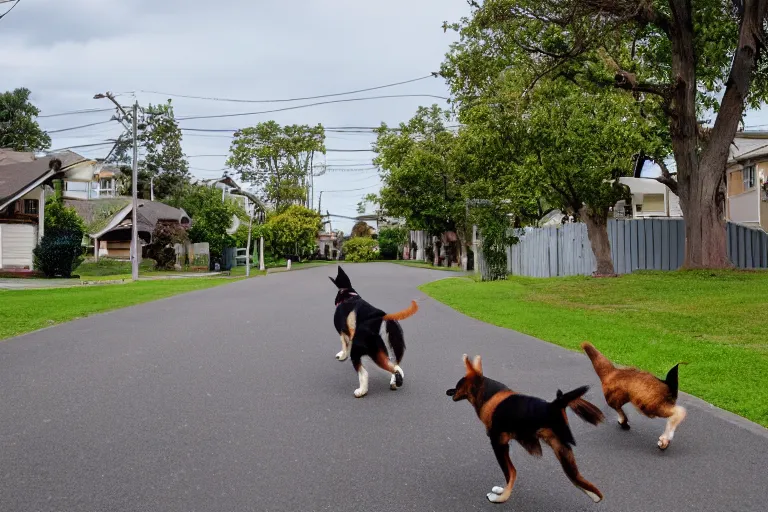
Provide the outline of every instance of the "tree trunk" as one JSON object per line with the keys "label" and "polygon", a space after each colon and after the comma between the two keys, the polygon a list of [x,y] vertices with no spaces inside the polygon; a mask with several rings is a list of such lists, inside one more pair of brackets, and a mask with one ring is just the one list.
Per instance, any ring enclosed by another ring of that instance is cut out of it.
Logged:
{"label": "tree trunk", "polygon": [[725,196],[725,162],[702,162],[708,166],[699,165],[696,180],[688,179],[679,185],[681,207],[685,221],[686,238],[683,268],[692,269],[701,269],[728,268],[732,266],[727,254],[726,228],[724,218]]}
{"label": "tree trunk", "polygon": [[437,237],[433,237],[433,265],[437,267],[438,265],[439,267],[439,248],[440,250],[439,242]]}
{"label": "tree trunk", "polygon": [[611,251],[607,227],[607,212],[595,212],[585,206],[578,212],[586,225],[591,247],[596,260],[597,265],[596,276],[602,276],[615,275],[614,265],[612,260]]}

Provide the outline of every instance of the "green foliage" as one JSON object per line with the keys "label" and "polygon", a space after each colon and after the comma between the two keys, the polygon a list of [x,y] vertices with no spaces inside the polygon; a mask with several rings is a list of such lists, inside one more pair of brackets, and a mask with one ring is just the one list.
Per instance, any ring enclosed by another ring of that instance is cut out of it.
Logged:
{"label": "green foliage", "polygon": [[[138,141],[147,156],[138,162],[138,193],[141,198],[150,199],[152,186],[156,200],[180,199],[190,178],[188,163],[181,146],[182,133],[176,121],[171,99],[166,104],[150,105],[144,110],[144,120],[139,123]],[[118,187],[124,195],[130,195],[131,175],[132,143],[126,136],[119,141],[116,151],[110,161],[119,164]]]}
{"label": "green foliage", "polygon": [[74,270],[83,261],[82,232],[62,229],[51,229],[45,233],[41,241],[33,251],[34,265],[37,270],[42,272],[47,277],[58,277],[69,278]]}
{"label": "green foliage", "polygon": [[52,197],[46,200],[44,220],[44,232],[63,231],[71,232],[79,235],[81,239],[86,232],[86,228],[84,223],[74,208],[65,206],[62,201]]}
{"label": "green foliage", "polygon": [[343,243],[343,252],[345,261],[354,262],[368,262],[377,260],[379,256],[378,247],[378,242],[370,238],[362,237],[354,237]]}
{"label": "green foliage", "polygon": [[35,119],[41,111],[30,102],[31,90],[24,88],[17,89],[0,94],[0,148],[9,148],[16,151],[27,152],[42,151],[50,148],[51,140],[47,133],[42,130]]}
{"label": "green foliage", "polygon": [[495,280],[506,279],[507,273],[507,248],[518,240],[510,234],[510,224],[504,210],[497,206],[478,208],[475,214],[475,219],[478,224],[482,241],[482,252],[487,268],[487,274],[481,277],[486,280]]}
{"label": "green foliage", "polygon": [[173,270],[176,262],[175,244],[184,244],[189,238],[185,228],[176,223],[164,222],[158,222],[156,225],[152,235],[152,242],[147,248],[148,257],[152,259],[156,262],[155,268],[158,270]]}
{"label": "green foliage", "polygon": [[320,215],[315,211],[299,205],[291,205],[281,213],[272,216],[267,220],[264,230],[265,241],[269,242],[273,254],[277,256],[293,255],[304,256],[314,252],[318,233],[322,227]]}
{"label": "green foliage", "polygon": [[227,165],[235,170],[241,179],[260,188],[264,200],[274,205],[278,212],[293,203],[306,204],[309,175],[315,153],[325,153],[325,132],[323,126],[294,125],[282,126],[274,121],[269,121],[235,132],[231,147]]}
{"label": "green foliage", "polygon": [[202,243],[206,241],[209,245],[211,258],[221,257],[224,248],[234,244],[234,238],[227,234],[235,216],[242,218],[245,214],[242,208],[230,200],[222,201],[221,191],[212,187],[196,186],[189,186],[178,204],[189,214],[192,220],[192,226],[188,232],[190,241],[194,243]]}
{"label": "green foliage", "polygon": [[430,108],[420,107],[414,117],[407,123],[401,123],[397,130],[389,129],[384,123],[377,131],[378,136],[374,148],[377,154],[374,163],[381,167],[381,176],[383,184],[378,201],[388,215],[405,218],[414,229],[424,230],[433,235],[455,229],[457,220],[464,217],[463,199],[457,189],[458,183],[456,175],[453,171],[450,155],[457,137],[445,127],[450,114],[435,105]]}
{"label": "green foliage", "polygon": [[391,228],[384,228],[379,231],[378,242],[380,249],[380,254],[383,259],[396,259],[402,248],[408,241],[408,236],[409,232],[406,228],[400,227],[395,227]]}
{"label": "green foliage", "polygon": [[372,229],[370,225],[363,221],[359,221],[355,223],[352,229],[351,234],[352,237],[365,237],[372,238]]}

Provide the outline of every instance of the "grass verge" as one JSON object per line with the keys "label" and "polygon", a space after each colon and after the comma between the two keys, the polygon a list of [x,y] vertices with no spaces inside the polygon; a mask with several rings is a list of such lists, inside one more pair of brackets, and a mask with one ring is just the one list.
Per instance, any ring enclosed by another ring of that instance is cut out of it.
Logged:
{"label": "grass verge", "polygon": [[210,278],[194,278],[154,281],[143,281],[121,285],[27,290],[0,290],[0,340],[71,320],[196,290],[205,289],[232,282],[232,279]]}
{"label": "grass verge", "polygon": [[461,267],[437,267],[429,263],[417,261],[399,260],[386,260],[386,262],[410,267],[421,268],[446,271],[458,272],[462,271]]}
{"label": "grass verge", "polygon": [[768,313],[768,272],[744,272],[734,271],[690,272],[646,272],[606,279],[578,277],[570,278],[540,279],[515,277],[501,282],[479,283],[469,279],[447,279],[423,285],[420,289],[434,298],[469,316],[502,327],[509,328],[578,351],[580,342],[587,340],[618,364],[637,366],[663,378],[669,368],[678,362],[689,362],[680,369],[680,389],[725,409],[768,427],[768,402],[765,391],[768,386],[768,338],[764,332]]}

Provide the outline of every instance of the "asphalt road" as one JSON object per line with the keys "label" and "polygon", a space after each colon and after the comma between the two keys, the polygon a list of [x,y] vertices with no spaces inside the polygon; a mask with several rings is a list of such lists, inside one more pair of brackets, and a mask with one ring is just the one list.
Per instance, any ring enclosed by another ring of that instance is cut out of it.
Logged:
{"label": "asphalt road", "polygon": [[404,361],[405,387],[390,392],[387,376],[372,367],[369,395],[359,400],[352,396],[358,380],[349,361],[341,363],[333,359],[341,346],[332,324],[334,288],[325,276],[335,274],[335,267],[309,269],[249,280],[80,320],[0,343],[0,510],[17,512],[226,511],[469,511],[473,510],[558,511],[764,511],[768,506],[768,435],[684,397],[689,414],[666,453],[655,448],[664,420],[647,420],[630,411],[631,432],[621,431],[610,413],[610,422],[594,428],[571,415],[576,457],[582,473],[602,490],[606,499],[597,505],[569,483],[549,450],[542,459],[533,459],[515,444],[511,453],[519,475],[511,500],[500,506],[488,504],[484,494],[504,481],[481,425],[468,402],[454,403],[444,393],[463,375],[461,353],[482,354],[485,373],[520,391],[553,399],[556,390],[592,384],[588,397],[608,413],[587,358],[522,335],[477,322],[425,297],[416,286],[448,274],[385,264],[348,266],[347,271],[361,295],[388,312],[403,309],[413,298],[423,298],[419,314],[403,322],[408,348]]}

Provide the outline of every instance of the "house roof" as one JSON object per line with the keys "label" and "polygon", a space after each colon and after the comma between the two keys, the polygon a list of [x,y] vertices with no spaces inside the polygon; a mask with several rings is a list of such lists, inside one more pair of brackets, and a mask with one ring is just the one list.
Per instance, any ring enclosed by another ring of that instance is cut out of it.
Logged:
{"label": "house roof", "polygon": [[4,165],[0,165],[0,209],[4,208],[10,202],[15,200],[19,196],[26,192],[27,189],[36,187],[55,173],[50,167],[53,158],[46,157],[36,160]]}
{"label": "house roof", "polygon": [[0,148],[0,166],[5,165],[26,162],[33,162],[36,158],[33,152],[20,152],[9,149],[4,148]]}
{"label": "house roof", "polygon": [[[125,220],[129,220],[132,209],[132,202],[130,197],[119,197],[115,198],[90,200],[75,200],[71,199],[65,200],[65,204],[74,208],[85,222],[90,236],[98,239],[106,233],[116,229],[121,229],[120,224]],[[163,221],[171,221],[189,224],[191,220],[188,214],[182,209],[176,208],[162,203],[145,200],[138,200],[137,224],[138,230],[143,232],[152,233],[158,222]]]}
{"label": "house roof", "polygon": [[748,132],[738,132],[730,148],[728,164],[732,164],[741,161],[753,158],[768,157],[768,132],[756,132],[758,131]]}

